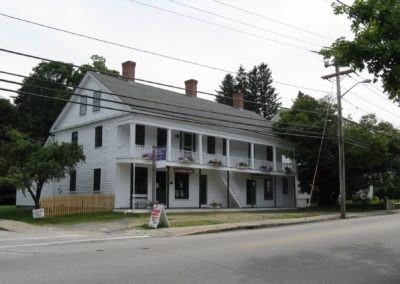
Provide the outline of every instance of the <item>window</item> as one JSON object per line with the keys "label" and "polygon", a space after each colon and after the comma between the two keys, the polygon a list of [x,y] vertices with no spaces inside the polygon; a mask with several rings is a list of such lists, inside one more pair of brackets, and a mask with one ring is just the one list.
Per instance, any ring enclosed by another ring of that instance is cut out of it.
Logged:
{"label": "window", "polygon": [[101,185],[101,169],[99,168],[95,169],[94,170],[93,187],[93,191],[97,191],[96,192],[100,191]]}
{"label": "window", "polygon": [[75,192],[76,190],[76,170],[71,170],[70,175],[70,182],[69,189],[71,192]]}
{"label": "window", "polygon": [[136,138],[135,144],[138,145],[145,145],[145,126],[143,125],[136,125]]}
{"label": "window", "polygon": [[175,173],[175,199],[188,199],[189,197],[189,174],[185,173]]}
{"label": "window", "polygon": [[223,156],[226,156],[227,142],[227,140],[225,139],[222,140],[223,147],[222,152]]}
{"label": "window", "polygon": [[145,194],[145,196],[148,192],[148,172],[147,168],[137,167],[135,169],[135,194]]}
{"label": "window", "polygon": [[100,106],[101,92],[99,91],[95,91],[93,94],[93,112],[99,111],[100,110]]}
{"label": "window", "polygon": [[284,195],[288,195],[288,178],[284,177],[282,179],[282,194]]}
{"label": "window", "polygon": [[252,144],[248,143],[248,158],[251,159],[251,145]]}
{"label": "window", "polygon": [[87,110],[87,97],[83,97],[83,95],[80,100],[80,115],[85,115]]}
{"label": "window", "polygon": [[71,143],[74,144],[78,144],[78,133],[79,132],[76,131],[72,132],[71,137]]}
{"label": "window", "polygon": [[166,147],[167,141],[167,129],[157,128],[157,147]]}
{"label": "window", "polygon": [[268,161],[273,161],[273,148],[270,146],[266,146],[267,160]]}
{"label": "window", "polygon": [[215,137],[209,136],[207,136],[207,153],[210,154],[215,154]]}
{"label": "window", "polygon": [[273,200],[273,179],[271,178],[268,178],[264,179],[264,200]]}
{"label": "window", "polygon": [[102,126],[97,126],[95,129],[95,146],[96,148],[101,147],[102,147],[102,134],[103,130]]}

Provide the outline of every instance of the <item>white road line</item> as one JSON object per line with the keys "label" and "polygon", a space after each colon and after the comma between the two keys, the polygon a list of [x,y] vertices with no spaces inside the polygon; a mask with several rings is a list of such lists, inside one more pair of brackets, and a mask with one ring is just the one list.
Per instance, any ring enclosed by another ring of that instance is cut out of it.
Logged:
{"label": "white road line", "polygon": [[54,238],[71,237],[77,237],[80,235],[73,235],[69,234],[71,235],[60,235],[56,236],[40,237],[21,238],[4,239],[0,239],[0,243],[2,241],[12,241],[29,240],[33,240],[50,239]]}
{"label": "white road line", "polygon": [[146,238],[150,236],[146,235],[142,235],[144,236],[139,236],[119,237],[108,238],[94,239],[84,239],[80,240],[64,241],[55,242],[37,243],[14,245],[0,246],[0,249],[12,248],[25,247],[42,246],[51,245],[68,244],[77,243],[96,242],[100,242],[118,240],[132,239],[141,238]]}

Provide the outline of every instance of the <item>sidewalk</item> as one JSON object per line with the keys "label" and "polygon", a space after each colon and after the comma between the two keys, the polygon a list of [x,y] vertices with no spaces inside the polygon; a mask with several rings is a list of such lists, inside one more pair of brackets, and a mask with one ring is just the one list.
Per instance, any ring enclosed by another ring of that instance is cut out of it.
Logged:
{"label": "sidewalk", "polygon": [[[111,222],[86,223],[66,226],[62,225],[57,225],[35,226],[23,222],[0,219],[0,230],[6,230],[19,233],[27,232],[53,230],[58,230],[66,232],[71,232],[79,234],[93,234],[128,233],[136,235],[147,235],[159,237],[183,236],[210,233],[247,229],[252,229],[290,225],[335,220],[340,218],[339,213],[309,217],[285,219],[273,219],[251,222],[228,223],[213,225],[192,226],[182,227],[161,228],[157,229],[139,229],[131,227],[128,220],[123,220]],[[347,218],[356,218],[400,213],[400,210],[386,211],[385,210],[353,213],[347,213]]]}
{"label": "sidewalk", "polygon": [[[334,220],[340,219],[340,213],[332,214],[302,218],[282,219],[275,219],[262,221],[252,222],[230,223],[214,225],[179,227],[154,229],[149,231],[149,235],[154,236],[182,236],[202,234],[238,230],[251,229],[255,229],[271,227],[291,225]],[[390,211],[381,210],[377,211],[369,212],[347,213],[347,219],[376,216],[400,213],[400,210]]]}

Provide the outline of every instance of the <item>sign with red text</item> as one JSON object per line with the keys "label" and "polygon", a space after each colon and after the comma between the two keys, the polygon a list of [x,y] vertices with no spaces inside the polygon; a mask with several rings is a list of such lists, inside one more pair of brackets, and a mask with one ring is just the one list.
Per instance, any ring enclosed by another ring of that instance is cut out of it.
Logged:
{"label": "sign with red text", "polygon": [[155,204],[151,213],[149,224],[148,226],[155,229],[160,225],[164,227],[169,227],[169,224],[168,219],[164,205],[160,204]]}

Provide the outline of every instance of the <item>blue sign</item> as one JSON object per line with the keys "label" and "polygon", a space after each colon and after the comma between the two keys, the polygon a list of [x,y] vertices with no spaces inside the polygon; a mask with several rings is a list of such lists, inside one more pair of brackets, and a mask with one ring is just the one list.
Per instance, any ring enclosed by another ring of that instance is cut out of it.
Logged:
{"label": "blue sign", "polygon": [[162,160],[166,160],[166,148],[157,148],[156,159],[158,161]]}

